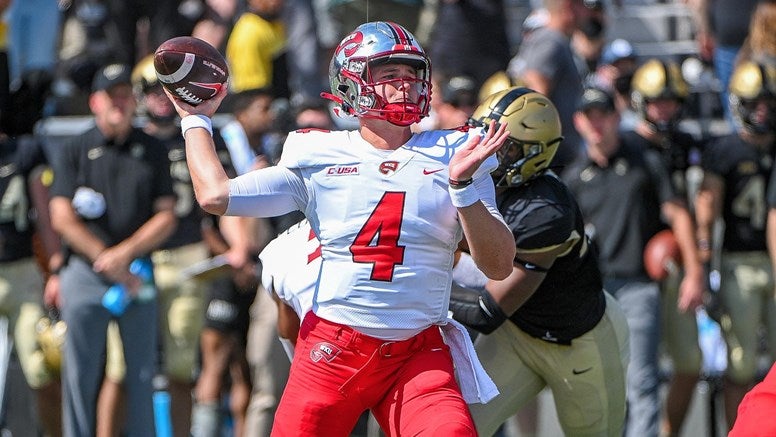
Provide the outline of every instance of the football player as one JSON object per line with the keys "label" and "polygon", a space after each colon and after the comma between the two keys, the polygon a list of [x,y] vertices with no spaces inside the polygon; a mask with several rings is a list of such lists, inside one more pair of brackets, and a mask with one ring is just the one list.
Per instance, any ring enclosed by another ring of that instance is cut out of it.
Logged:
{"label": "football player", "polygon": [[[766,243],[766,224],[769,206],[765,190],[773,167],[773,154],[776,135],[776,67],[745,60],[735,68],[729,84],[730,108],[736,127],[735,132],[710,142],[704,151],[702,161],[704,175],[696,200],[696,210],[698,245],[702,259],[707,260],[711,257],[711,247],[721,246],[719,299],[722,309],[721,324],[728,349],[728,361],[724,390],[725,410],[728,426],[732,426],[735,421],[738,405],[757,377],[758,351],[760,327],[764,325],[771,344],[776,338],[773,270]],[[718,245],[713,242],[713,224],[720,219],[724,222],[724,233]],[[768,241],[773,244],[776,238]]]}
{"label": "football player", "polygon": [[[217,161],[210,132],[210,118],[227,92],[195,107],[176,101],[187,146],[187,157],[199,203],[207,210],[220,215],[274,216],[297,210],[303,210],[322,245],[321,269],[312,310],[303,320],[289,378],[274,420],[273,435],[348,435],[365,409],[370,409],[385,432],[395,436],[431,433],[453,436],[477,435],[466,402],[487,402],[498,392],[479,364],[464,328],[447,316],[454,251],[463,235],[480,270],[496,280],[509,276],[515,250],[510,233],[496,207],[491,171],[497,166],[494,155],[508,136],[507,125],[482,129],[459,129],[412,133],[410,126],[429,114],[431,62],[413,35],[401,26],[390,22],[369,22],[347,35],[336,49],[330,65],[331,95],[341,111],[358,118],[359,130],[327,132],[309,130],[289,133],[278,165],[255,171],[230,180]],[[453,375],[457,368],[460,386]]]}
{"label": "football player", "polygon": [[[680,68],[676,63],[650,59],[635,71],[632,81],[632,101],[638,120],[634,130],[622,133],[625,140],[656,151],[660,154],[669,173],[675,192],[690,203],[693,188],[697,189],[697,175],[700,171],[701,144],[689,134],[677,129],[682,116],[684,103],[689,94],[689,88],[682,76]],[[682,272],[676,270],[661,284],[662,294],[663,340],[673,363],[673,371],[666,400],[662,432],[666,435],[675,435],[679,433],[692,397],[701,368],[702,357],[698,341],[698,331],[695,310],[702,302],[702,290],[695,288],[687,288],[679,294]]]}
{"label": "football player", "polygon": [[[481,126],[509,124],[512,133],[498,154],[499,167],[492,175],[496,184],[499,209],[511,229],[517,253],[509,278],[499,281],[476,278],[477,274],[457,275],[460,281],[476,287],[464,289],[455,286],[450,307],[456,319],[484,334],[477,337],[475,349],[502,394],[486,405],[472,405],[471,410],[480,436],[492,436],[500,425],[547,386],[552,390],[561,425],[566,435],[620,435],[625,418],[625,371],[628,361],[628,328],[626,320],[616,300],[604,291],[596,255],[585,234],[581,213],[571,193],[548,167],[562,140],[559,116],[554,106],[545,96],[527,88],[513,87],[490,96],[475,110],[470,123]],[[455,269],[462,270],[469,259],[464,253]]]}

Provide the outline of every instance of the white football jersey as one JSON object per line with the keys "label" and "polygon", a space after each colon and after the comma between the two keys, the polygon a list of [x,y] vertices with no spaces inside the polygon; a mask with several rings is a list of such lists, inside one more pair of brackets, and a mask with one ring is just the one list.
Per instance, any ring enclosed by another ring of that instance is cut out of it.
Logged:
{"label": "white football jersey", "polygon": [[269,293],[273,293],[293,308],[301,320],[312,308],[313,297],[320,270],[321,258],[321,247],[307,220],[303,220],[276,236],[262,251],[259,256],[262,263],[262,284]]}
{"label": "white football jersey", "polygon": [[[416,134],[403,146],[396,150],[380,150],[363,140],[358,131],[308,131],[291,133],[284,144],[283,153],[274,179],[260,176],[262,171],[251,173],[231,186],[229,213],[275,213],[294,204],[303,210],[322,245],[322,266],[312,309],[319,317],[353,327],[368,335],[388,340],[404,340],[433,324],[444,323],[447,317],[453,253],[462,235],[456,208],[452,205],[448,192],[448,166],[452,155],[480,129],[431,131]],[[501,218],[495,206],[495,191],[489,174],[497,165],[496,157],[489,157],[474,176],[480,197],[493,215]]]}

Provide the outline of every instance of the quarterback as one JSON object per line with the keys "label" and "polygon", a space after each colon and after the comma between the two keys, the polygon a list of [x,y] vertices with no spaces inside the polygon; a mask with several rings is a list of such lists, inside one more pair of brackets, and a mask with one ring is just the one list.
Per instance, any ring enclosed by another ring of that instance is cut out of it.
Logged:
{"label": "quarterback", "polygon": [[295,210],[303,210],[321,243],[321,268],[311,310],[302,322],[289,379],[276,414],[272,436],[347,436],[364,410],[370,409],[387,435],[476,436],[476,432],[466,402],[488,402],[498,391],[482,369],[463,326],[447,317],[453,254],[461,239],[465,238],[477,267],[494,280],[509,276],[515,251],[510,233],[496,207],[494,185],[489,173],[498,164],[494,155],[508,136],[507,126],[427,132],[413,135],[410,126],[429,114],[431,62],[412,34],[401,26],[390,22],[369,22],[347,35],[336,49],[330,65],[331,94],[327,94],[345,113],[358,117],[358,130],[327,132],[307,130],[289,134],[278,165],[229,180],[214,154],[209,120],[226,92],[196,107],[175,100],[181,117],[189,164],[198,201],[210,213],[247,216],[275,216]]}

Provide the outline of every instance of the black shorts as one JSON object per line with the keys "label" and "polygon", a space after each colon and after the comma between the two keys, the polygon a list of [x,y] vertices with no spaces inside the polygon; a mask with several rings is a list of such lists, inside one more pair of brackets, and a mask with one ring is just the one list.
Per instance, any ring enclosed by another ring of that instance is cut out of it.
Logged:
{"label": "black shorts", "polygon": [[257,291],[257,286],[249,289],[238,289],[230,275],[219,277],[213,280],[208,288],[205,310],[205,326],[223,333],[232,333],[237,334],[242,338],[246,338],[250,320],[250,314],[249,309],[255,298]]}

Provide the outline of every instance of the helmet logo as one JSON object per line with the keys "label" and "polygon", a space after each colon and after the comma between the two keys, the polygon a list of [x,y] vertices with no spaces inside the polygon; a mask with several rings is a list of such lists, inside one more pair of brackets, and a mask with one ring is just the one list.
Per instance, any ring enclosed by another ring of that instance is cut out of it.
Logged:
{"label": "helmet logo", "polygon": [[363,41],[363,35],[360,31],[356,31],[346,36],[337,48],[336,53],[338,54],[342,51],[344,51],[345,56],[348,57],[352,56],[358,49]]}

